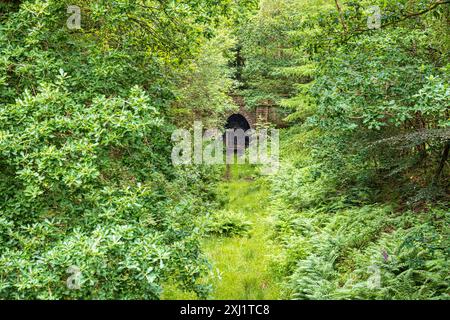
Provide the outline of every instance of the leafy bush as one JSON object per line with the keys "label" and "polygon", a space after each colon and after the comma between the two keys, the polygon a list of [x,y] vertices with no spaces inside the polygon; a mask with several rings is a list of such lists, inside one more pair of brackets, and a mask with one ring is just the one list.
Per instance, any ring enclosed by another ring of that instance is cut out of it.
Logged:
{"label": "leafy bush", "polygon": [[227,237],[242,236],[247,235],[251,228],[251,223],[245,220],[245,219],[242,215],[235,212],[229,211],[218,211],[210,216],[207,220],[205,230],[207,234],[212,235]]}
{"label": "leafy bush", "polygon": [[[166,124],[143,91],[134,87],[127,98],[97,97],[88,108],[76,103],[63,86],[44,85],[34,97],[28,91],[16,102],[0,109],[1,126],[0,131],[1,172],[4,178],[1,184],[2,197],[1,212],[2,216],[1,277],[0,295],[5,298],[39,298],[44,299],[67,298],[157,298],[160,291],[159,282],[171,276],[187,286],[195,287],[195,280],[206,267],[200,253],[195,232],[188,231],[189,221],[199,212],[189,182],[171,181],[163,174],[168,168],[168,149],[169,133],[163,128]],[[69,266],[77,266],[82,272],[81,290],[70,290],[65,286]],[[183,199],[178,193],[181,187],[185,189]],[[190,172],[191,177],[203,174]]]}
{"label": "leafy bush", "polygon": [[[183,21],[175,28],[162,10],[157,11],[161,36],[157,40],[135,25],[145,25],[144,8],[127,3],[113,3],[102,1],[79,1],[83,15],[81,31],[70,31],[65,26],[67,6],[65,1],[30,1],[1,13],[0,42],[0,299],[158,299],[164,282],[169,279],[184,289],[194,291],[205,297],[207,287],[198,285],[197,281],[208,268],[199,246],[200,231],[191,227],[195,218],[206,213],[206,207],[214,200],[213,188],[216,172],[197,167],[174,168],[170,162],[172,124],[167,109],[173,97],[171,73],[184,67],[177,59],[192,57],[205,30],[199,26],[214,16],[214,6],[209,7],[211,12],[196,24],[188,18],[182,18],[184,9],[201,16],[200,10],[180,6],[170,13]],[[167,49],[167,44],[179,38],[177,50]],[[75,288],[68,285],[76,274],[79,282]]]}

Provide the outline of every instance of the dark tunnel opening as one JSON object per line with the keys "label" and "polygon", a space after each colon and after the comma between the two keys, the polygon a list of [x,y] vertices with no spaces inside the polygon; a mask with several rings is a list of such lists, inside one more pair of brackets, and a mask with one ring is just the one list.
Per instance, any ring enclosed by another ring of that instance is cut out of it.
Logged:
{"label": "dark tunnel opening", "polygon": [[[231,130],[229,129],[236,130],[241,129],[245,132],[246,132],[251,129],[250,125],[246,118],[240,114],[232,114],[227,120],[225,127],[226,130]],[[230,146],[227,145],[227,149],[231,147],[235,149],[235,151],[239,151],[239,144],[238,146],[239,141],[236,137],[234,140],[234,147]],[[249,145],[249,138],[247,135],[245,138],[245,147],[246,149]],[[226,144],[226,132],[224,135],[224,141]]]}
{"label": "dark tunnel opening", "polygon": [[245,132],[250,129],[250,125],[244,116],[243,116],[239,114],[232,114],[227,120],[227,122],[225,126],[226,129],[243,129],[244,131]]}

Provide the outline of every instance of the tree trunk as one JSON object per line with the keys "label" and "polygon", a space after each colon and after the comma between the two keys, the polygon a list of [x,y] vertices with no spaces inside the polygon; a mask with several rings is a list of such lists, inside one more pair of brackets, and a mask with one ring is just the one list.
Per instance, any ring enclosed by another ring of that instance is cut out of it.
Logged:
{"label": "tree trunk", "polygon": [[445,164],[447,161],[449,156],[450,146],[450,140],[446,142],[442,155],[437,171],[434,180],[434,182],[437,183],[441,175],[444,168]]}

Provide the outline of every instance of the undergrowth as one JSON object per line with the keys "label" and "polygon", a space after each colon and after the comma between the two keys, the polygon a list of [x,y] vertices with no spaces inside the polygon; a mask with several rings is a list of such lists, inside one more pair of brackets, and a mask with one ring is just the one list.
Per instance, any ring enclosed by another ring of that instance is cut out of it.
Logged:
{"label": "undergrowth", "polygon": [[[308,156],[301,153],[301,146],[294,154],[290,148],[289,157],[285,155],[281,173],[272,179],[274,192],[272,196],[271,209],[276,219],[274,237],[283,247],[277,258],[277,272],[284,277],[283,288],[283,298],[294,299],[448,299],[450,291],[449,258],[449,228],[450,216],[446,203],[437,203],[429,204],[421,211],[406,209],[394,202],[387,201],[376,203],[372,201],[373,190],[360,188],[359,192],[350,192],[344,189],[337,191],[335,181],[331,178],[316,173],[317,164],[307,164]],[[292,137],[288,135],[285,142],[287,148]],[[358,190],[355,185],[350,190]]]}

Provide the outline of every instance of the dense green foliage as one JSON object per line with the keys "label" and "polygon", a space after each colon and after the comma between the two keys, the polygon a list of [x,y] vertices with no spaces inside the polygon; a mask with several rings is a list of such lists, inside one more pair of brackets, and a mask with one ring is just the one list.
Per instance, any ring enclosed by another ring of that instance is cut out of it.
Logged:
{"label": "dense green foliage", "polygon": [[[222,291],[217,297],[277,298],[280,277],[285,299],[449,299],[449,258],[450,40],[450,2],[445,0],[268,0],[170,1],[158,0],[0,1],[0,299],[160,299],[167,287],[203,298],[210,297],[211,283]],[[171,134],[176,127],[190,128],[194,120],[203,118],[205,126],[222,125],[224,116],[236,108],[230,95],[242,95],[249,108],[278,105],[288,128],[283,132],[281,171],[273,178],[255,180],[256,172],[244,167],[226,187],[216,188],[222,168],[199,166],[174,167],[171,162]],[[81,10],[81,29],[67,28],[67,6],[76,4]],[[381,29],[372,29],[366,24],[375,4],[381,10]],[[214,263],[229,272],[224,283],[209,277]],[[224,205],[216,192],[228,192],[234,198]],[[80,270],[79,288],[70,288],[75,270]],[[269,274],[269,255],[273,255],[273,274]],[[235,270],[247,264],[244,274]],[[237,286],[244,291],[230,294]],[[273,243],[267,240],[269,227]]]}
{"label": "dense green foliage", "polygon": [[[449,118],[450,96],[450,66],[449,5],[441,1],[269,1],[261,1],[261,9],[246,31],[245,50],[252,59],[246,66],[247,87],[245,93],[252,104],[270,99],[291,110],[287,120],[291,127],[283,139],[283,161],[280,174],[273,178],[273,210],[277,223],[274,237],[284,245],[283,253],[275,259],[280,262],[278,271],[285,276],[285,297],[299,299],[414,299],[449,298],[449,181],[448,152],[450,137]],[[382,12],[382,29],[367,30],[367,8],[378,4]]]}
{"label": "dense green foliage", "polygon": [[215,215],[209,217],[209,221],[205,223],[206,227],[206,234],[229,237],[238,236],[242,236],[247,234],[251,228],[251,224],[239,213],[228,211],[220,211],[213,214]]}
{"label": "dense green foliage", "polygon": [[275,233],[276,241],[282,243],[284,250],[276,259],[278,263],[278,272],[286,277],[284,294],[286,298],[307,299],[448,299],[449,278],[448,274],[449,262],[448,240],[450,235],[448,206],[443,203],[429,203],[421,210],[405,208],[389,198],[396,196],[391,193],[382,197],[369,188],[353,187],[349,190],[337,190],[333,177],[322,173],[320,164],[310,162],[295,145],[305,139],[304,133],[289,132],[286,136],[285,162],[279,175],[273,178],[273,192],[272,209],[277,217]]}
{"label": "dense green foliage", "polygon": [[[7,6],[1,17],[0,38],[0,229],[0,297],[54,299],[64,298],[127,299],[154,299],[160,297],[161,283],[169,279],[204,296],[205,288],[195,283],[208,266],[198,246],[199,233],[191,228],[195,217],[204,213],[213,196],[208,190],[214,182],[215,173],[205,168],[175,169],[170,162],[171,143],[170,139],[174,124],[167,107],[175,100],[177,80],[197,57],[197,53],[210,36],[211,23],[225,6],[196,2],[186,6],[155,1],[142,2],[78,1],[83,13],[81,30],[70,30],[65,27],[67,1],[23,1],[20,6]],[[72,275],[71,266],[81,271],[80,290],[72,290],[65,285]],[[150,32],[156,25],[158,38]]]}

